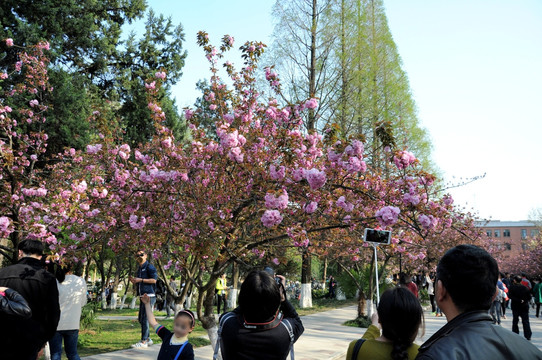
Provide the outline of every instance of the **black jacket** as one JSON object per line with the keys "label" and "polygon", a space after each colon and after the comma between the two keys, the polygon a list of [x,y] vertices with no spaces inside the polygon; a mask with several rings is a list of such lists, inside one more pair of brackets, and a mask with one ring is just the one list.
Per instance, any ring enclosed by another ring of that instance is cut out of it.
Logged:
{"label": "black jacket", "polygon": [[59,298],[57,284],[55,277],[44,269],[42,261],[29,257],[25,257],[16,264],[0,269],[0,286],[4,286],[14,290],[21,294],[28,303],[32,311],[32,316],[28,319],[23,319],[10,315],[0,314],[0,347],[2,360],[15,359],[19,360],[30,358],[34,352],[38,350],[55,334],[60,316]]}
{"label": "black jacket", "polygon": [[426,341],[419,349],[417,360],[428,360],[432,359],[447,360],[480,360],[484,359],[499,360],[533,360],[542,359],[542,353],[538,348],[522,337],[498,325],[494,325],[491,318],[486,311],[474,311],[461,314],[450,321]]}
{"label": "black jacket", "polygon": [[[224,360],[279,360],[286,359],[290,351],[290,347],[291,341],[289,333],[285,326],[281,324],[273,328],[262,330],[245,328],[243,324],[243,317],[238,308],[232,312],[238,315],[226,321],[222,329],[220,349]],[[284,301],[280,307],[285,319],[291,324],[295,342],[304,331],[301,320],[293,307],[288,301]],[[221,316],[225,317],[228,313]]]}
{"label": "black jacket", "polygon": [[4,296],[0,295],[0,313],[8,315],[12,315],[19,316],[25,319],[31,318],[32,313],[31,309],[26,301],[19,293],[12,289],[8,288],[5,292]]}
{"label": "black jacket", "polygon": [[512,284],[509,289],[508,295],[511,300],[511,309],[514,310],[528,312],[529,308],[529,302],[531,298],[531,294],[529,289],[525,286],[520,284]]}

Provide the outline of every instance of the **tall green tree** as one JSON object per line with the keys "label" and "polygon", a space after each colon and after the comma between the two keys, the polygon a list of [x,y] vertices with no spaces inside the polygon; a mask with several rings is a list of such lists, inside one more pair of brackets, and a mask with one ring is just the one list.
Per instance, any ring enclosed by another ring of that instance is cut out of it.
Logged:
{"label": "tall green tree", "polygon": [[419,123],[415,102],[411,93],[407,74],[402,68],[402,61],[389,29],[382,0],[341,0],[336,2],[330,15],[334,21],[331,29],[338,29],[340,36],[335,46],[334,56],[340,67],[341,76],[339,97],[336,103],[339,110],[335,112],[336,117],[330,120],[338,124],[343,137],[361,133],[371,145],[369,161],[378,161],[384,156],[390,156],[382,150],[387,146],[400,149],[407,148],[418,156],[428,170],[431,166],[431,145],[426,131]]}
{"label": "tall green tree", "polygon": [[132,146],[149,141],[154,133],[154,125],[149,121],[151,113],[147,107],[148,103],[145,88],[145,80],[155,77],[155,73],[159,71],[167,73],[160,91],[159,98],[166,116],[167,124],[177,139],[183,139],[186,133],[186,127],[183,120],[177,110],[176,104],[171,94],[171,87],[181,78],[187,52],[182,50],[184,35],[182,26],[173,24],[171,18],[166,18],[162,15],[157,16],[151,9],[147,17],[145,31],[141,39],[137,39],[134,33],[130,34],[125,44],[125,49],[120,56],[112,71],[118,74],[116,78],[119,85],[115,87],[121,106],[119,112],[125,129],[126,139]]}
{"label": "tall green tree", "polygon": [[334,110],[332,103],[336,91],[334,85],[338,79],[336,69],[330,61],[332,53],[335,36],[328,31],[329,25],[329,16],[326,16],[335,0],[296,0],[282,1],[278,0],[275,4],[273,10],[276,21],[273,35],[274,39],[272,46],[272,60],[281,75],[283,85],[287,86],[286,93],[289,98],[284,100],[291,102],[299,101],[310,98],[316,98],[320,99],[319,107],[315,110],[310,110],[305,119],[305,126],[308,131],[320,130],[322,126],[321,118],[329,117]]}

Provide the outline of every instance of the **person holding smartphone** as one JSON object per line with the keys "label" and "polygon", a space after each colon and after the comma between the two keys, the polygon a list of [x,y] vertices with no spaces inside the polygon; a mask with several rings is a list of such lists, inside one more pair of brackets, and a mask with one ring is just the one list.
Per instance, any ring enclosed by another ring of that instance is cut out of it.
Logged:
{"label": "person holding smartphone", "polygon": [[[293,345],[304,331],[301,320],[294,308],[287,300],[284,288],[285,278],[280,275],[271,275],[267,270],[255,270],[248,274],[240,289],[239,300],[239,307],[233,311],[222,315],[220,323],[221,331],[221,338],[219,342],[223,360],[238,359],[249,359],[272,360],[286,359],[288,355],[293,349]],[[215,355],[219,352],[217,348]],[[275,279],[279,279],[280,283]]]}

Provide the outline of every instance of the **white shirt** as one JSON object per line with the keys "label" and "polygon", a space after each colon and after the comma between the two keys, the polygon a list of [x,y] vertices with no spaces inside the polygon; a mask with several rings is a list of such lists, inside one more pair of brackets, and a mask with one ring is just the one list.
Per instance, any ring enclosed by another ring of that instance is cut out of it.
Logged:
{"label": "white shirt", "polygon": [[61,283],[57,283],[59,294],[59,301],[61,312],[60,319],[58,325],[57,330],[78,330],[80,325],[81,309],[87,302],[87,286],[85,281],[81,278],[75,275],[66,275],[65,280]]}

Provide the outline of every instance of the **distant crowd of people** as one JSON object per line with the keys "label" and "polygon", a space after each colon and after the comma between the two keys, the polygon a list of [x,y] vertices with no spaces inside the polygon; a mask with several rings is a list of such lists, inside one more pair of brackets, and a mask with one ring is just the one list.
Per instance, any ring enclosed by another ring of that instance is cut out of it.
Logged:
{"label": "distant crowd of people", "polygon": [[[471,245],[461,245],[447,251],[438,264],[435,272],[417,277],[398,274],[397,285],[383,293],[371,320],[371,324],[361,339],[352,341],[347,351],[346,360],[465,359],[542,359],[542,352],[530,342],[532,334],[529,324],[528,312],[533,298],[538,318],[542,299],[540,279],[529,280],[524,276],[499,273],[497,263],[484,249]],[[45,343],[49,342],[52,360],[60,360],[63,348],[69,360],[78,360],[77,346],[81,311],[87,300],[86,281],[72,273],[70,263],[61,267],[43,263],[43,244],[36,240],[24,240],[19,245],[19,263],[0,269],[0,330],[1,358],[7,360],[36,360]],[[304,331],[302,320],[288,299],[286,279],[269,268],[251,271],[242,283],[238,298],[239,306],[228,313],[226,309],[227,280],[224,275],[218,279],[215,290],[218,312],[221,316],[213,359],[221,355],[223,360],[238,359],[286,359],[289,355],[294,359],[294,345]],[[135,276],[130,278],[140,299],[139,320],[141,327],[141,339],[132,347],[139,348],[152,345],[149,325],[162,340],[158,360],[183,359],[194,360],[194,350],[188,339],[196,324],[196,315],[189,310],[172,306],[178,294],[174,276],[169,279],[170,296],[163,304],[168,316],[174,314],[174,329],[168,329],[159,323],[153,313],[158,277],[156,269],[148,260],[146,251],[140,249],[135,254],[138,264]],[[419,298],[419,287],[426,288],[435,314],[443,314],[448,322],[420,346],[414,343],[420,332],[424,332],[424,314]],[[500,324],[509,303],[513,316],[512,331],[502,328]],[[336,282],[332,276],[327,279],[328,296],[335,296]],[[523,326],[523,337],[519,336],[519,318]]]}

